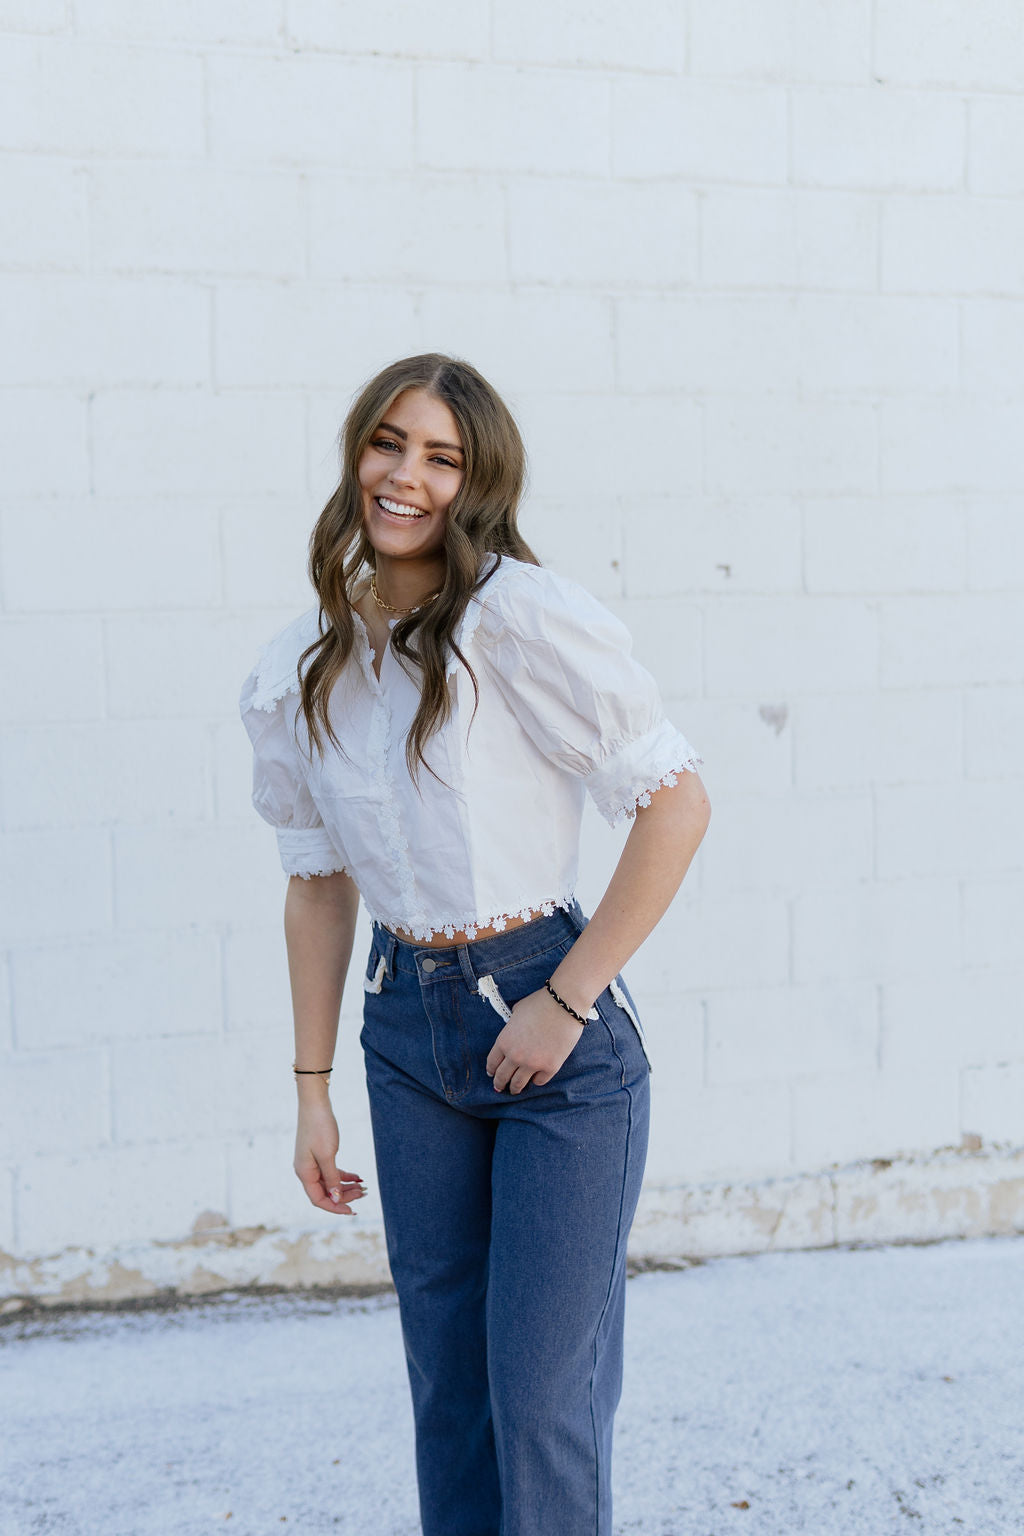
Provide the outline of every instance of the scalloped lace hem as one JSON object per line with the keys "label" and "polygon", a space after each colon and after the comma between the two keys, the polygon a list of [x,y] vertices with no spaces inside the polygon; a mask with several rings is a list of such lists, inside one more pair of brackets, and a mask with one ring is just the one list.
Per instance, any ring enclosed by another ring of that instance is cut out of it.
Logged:
{"label": "scalloped lace hem", "polygon": [[319,867],[314,868],[292,869],[285,868],[285,873],[306,880],[317,877],[348,873],[345,867],[332,861],[327,861]]}
{"label": "scalloped lace hem", "polygon": [[698,764],[703,765],[703,758],[696,754],[690,754],[678,765],[660,776],[634,782],[619,801],[609,810],[613,827],[634,819],[638,808],[650,806],[653,793],[662,787],[674,787],[678,782],[678,774],[687,771],[696,772]]}
{"label": "scalloped lace hem", "polygon": [[521,908],[481,917],[474,914],[464,914],[438,921],[429,927],[427,919],[400,919],[374,913],[374,920],[386,928],[411,933],[416,940],[425,942],[442,935],[452,940],[457,932],[465,932],[468,939],[473,940],[480,930],[491,928],[501,933],[512,918],[519,918],[527,921],[534,915],[552,916],[556,908],[568,910],[574,903],[574,893],[570,893],[538,903],[525,905]]}

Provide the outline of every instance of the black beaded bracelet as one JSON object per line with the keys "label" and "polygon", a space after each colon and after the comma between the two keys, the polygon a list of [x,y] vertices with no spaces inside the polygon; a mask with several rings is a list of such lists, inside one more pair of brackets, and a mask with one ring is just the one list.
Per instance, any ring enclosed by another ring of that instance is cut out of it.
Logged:
{"label": "black beaded bracelet", "polygon": [[565,1000],[560,997],[551,985],[550,979],[545,980],[545,986],[548,992],[560,1006],[568,1012],[578,1022],[584,1026],[589,1022],[586,1018],[570,1006]]}

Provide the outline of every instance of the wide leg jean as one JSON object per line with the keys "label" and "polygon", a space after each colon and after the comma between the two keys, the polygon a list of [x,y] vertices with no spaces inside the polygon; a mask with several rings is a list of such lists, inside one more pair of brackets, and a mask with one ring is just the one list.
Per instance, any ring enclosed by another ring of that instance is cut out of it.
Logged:
{"label": "wide leg jean", "polygon": [[549,1084],[496,1093],[484,1065],[508,1007],[541,987],[587,922],[576,904],[505,933],[448,949],[414,946],[376,924],[366,974],[363,1044],[389,1260],[398,1296],[413,1402],[423,1536],[611,1536],[611,1429],[621,1390],[626,1244],[640,1189],[648,1137],[648,1065],[632,1000],[619,977],[600,998],[570,1057]]}

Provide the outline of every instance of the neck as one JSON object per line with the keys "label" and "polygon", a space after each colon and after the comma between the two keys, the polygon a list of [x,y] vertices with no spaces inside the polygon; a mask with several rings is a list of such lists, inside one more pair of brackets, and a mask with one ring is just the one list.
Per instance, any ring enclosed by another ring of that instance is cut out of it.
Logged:
{"label": "neck", "polygon": [[420,560],[398,560],[379,553],[376,558],[376,587],[381,598],[396,609],[407,610],[417,606],[440,589],[444,581],[446,565],[444,558]]}

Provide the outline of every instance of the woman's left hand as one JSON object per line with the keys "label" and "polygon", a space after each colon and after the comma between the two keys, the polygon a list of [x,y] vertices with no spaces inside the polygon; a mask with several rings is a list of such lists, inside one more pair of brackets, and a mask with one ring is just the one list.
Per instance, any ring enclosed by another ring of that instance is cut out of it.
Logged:
{"label": "woman's left hand", "polygon": [[520,1092],[531,1080],[540,1087],[552,1079],[563,1065],[580,1038],[583,1028],[552,999],[544,988],[516,1002],[509,1020],[498,1035],[487,1058],[486,1069],[496,1091]]}

